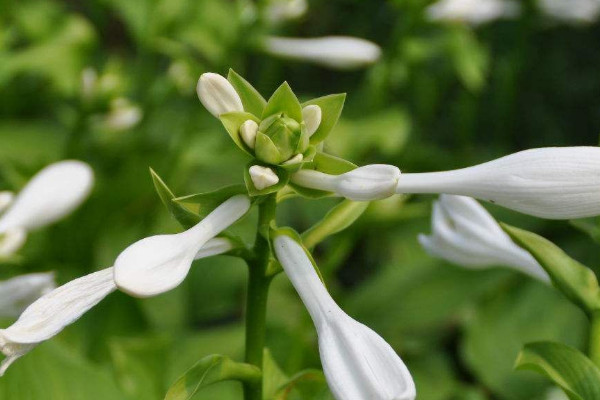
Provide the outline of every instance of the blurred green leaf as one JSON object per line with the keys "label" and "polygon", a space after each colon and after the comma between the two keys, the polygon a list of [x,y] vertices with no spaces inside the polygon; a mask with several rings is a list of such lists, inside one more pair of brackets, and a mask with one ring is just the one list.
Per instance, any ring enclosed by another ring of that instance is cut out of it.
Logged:
{"label": "blurred green leaf", "polygon": [[230,69],[227,78],[234,87],[240,96],[245,111],[251,113],[257,117],[261,116],[267,103],[260,93],[246,80],[232,69]]}
{"label": "blurred green leaf", "polygon": [[323,219],[318,222],[306,231],[302,233],[302,239],[306,247],[311,249],[329,236],[336,234],[353,224],[363,213],[369,205],[369,202],[356,202],[348,200],[343,200],[326,214]]}
{"label": "blurred green leaf", "polygon": [[287,82],[284,82],[273,94],[268,101],[262,113],[262,119],[263,119],[276,114],[283,113],[298,122],[302,122],[302,108],[296,96]]}

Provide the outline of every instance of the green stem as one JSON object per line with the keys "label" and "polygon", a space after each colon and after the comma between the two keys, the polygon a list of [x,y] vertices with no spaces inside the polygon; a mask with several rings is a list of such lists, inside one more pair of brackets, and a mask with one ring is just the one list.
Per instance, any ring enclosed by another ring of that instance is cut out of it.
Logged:
{"label": "green stem", "polygon": [[[253,258],[248,261],[249,271],[246,310],[246,325],[245,362],[256,366],[262,370],[263,364],[263,351],[265,343],[265,332],[268,290],[271,279],[266,273],[271,253],[268,238],[268,230],[270,222],[275,219],[276,200],[272,194],[259,204],[259,217]],[[244,384],[244,400],[262,400],[262,380],[257,382],[248,382]]]}
{"label": "green stem", "polygon": [[590,319],[589,342],[589,346],[588,350],[589,352],[589,357],[594,363],[596,365],[600,368],[600,312],[597,312],[592,315]]}

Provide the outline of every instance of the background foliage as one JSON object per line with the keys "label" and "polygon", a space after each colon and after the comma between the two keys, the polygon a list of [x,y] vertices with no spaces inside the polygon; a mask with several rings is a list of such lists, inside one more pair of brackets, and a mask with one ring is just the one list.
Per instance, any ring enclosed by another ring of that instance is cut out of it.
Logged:
{"label": "background foliage", "polygon": [[[252,23],[247,1],[201,0],[96,0],[90,1],[0,0],[0,189],[18,190],[37,169],[63,158],[78,158],[92,164],[98,181],[90,198],[76,214],[50,228],[33,234],[18,259],[1,266],[0,278],[31,271],[56,270],[60,283],[110,265],[123,248],[138,239],[155,233],[175,232],[178,228],[155,195],[148,167],[154,168],[180,196],[242,181],[246,160],[217,122],[199,103],[194,90],[197,77],[206,70],[225,74],[231,66],[267,96],[285,79],[302,99],[347,91],[346,110],[326,145],[327,150],[359,164],[379,162],[397,165],[404,171],[442,170],[470,165],[526,148],[561,145],[596,145],[600,121],[600,25],[559,25],[542,18],[532,2],[523,2],[523,16],[473,29],[461,24],[433,24],[423,19],[427,0],[311,0],[307,14],[298,20],[273,27]],[[420,400],[483,399],[523,400],[542,399],[548,382],[533,373],[512,370],[517,355],[525,342],[555,340],[583,349],[587,322],[581,312],[550,287],[504,270],[471,271],[429,258],[417,244],[416,234],[429,231],[430,195],[375,202],[353,227],[319,245],[315,254],[334,296],[350,315],[372,327],[396,348],[414,374]],[[0,382],[1,399],[160,399],[180,374],[208,353],[223,353],[240,360],[243,350],[242,308],[246,270],[236,258],[220,257],[197,261],[184,285],[156,298],[138,300],[116,292],[56,338],[17,362]],[[381,61],[366,70],[340,72],[266,56],[255,44],[259,34],[267,32],[293,36],[352,35],[372,40],[384,48]],[[282,274],[275,280],[270,297],[267,340],[274,358],[287,375],[306,367],[319,367],[314,327],[292,287]],[[598,249],[587,236],[565,222],[543,221],[489,206],[498,219],[534,231],[556,242],[575,258],[595,268]],[[335,201],[292,199],[281,207],[279,219],[301,230],[318,220]],[[140,107],[143,117],[139,124],[125,130],[114,129],[106,119],[119,96]],[[223,382],[197,395],[197,399],[240,399],[239,384]],[[104,86],[91,100],[82,93],[82,72],[87,66],[95,68]],[[238,229],[249,239],[251,220]]]}

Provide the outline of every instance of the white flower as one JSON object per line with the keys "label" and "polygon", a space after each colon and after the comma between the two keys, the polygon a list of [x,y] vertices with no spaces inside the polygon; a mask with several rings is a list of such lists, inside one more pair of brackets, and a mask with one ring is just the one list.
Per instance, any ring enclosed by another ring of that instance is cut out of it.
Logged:
{"label": "white flower", "polygon": [[560,21],[564,21],[570,23],[591,23],[598,19],[600,12],[600,0],[539,0],[538,4],[543,13],[550,17]]}
{"label": "white flower", "polygon": [[105,116],[104,121],[106,128],[115,131],[125,131],[137,125],[141,121],[143,114],[141,108],[133,104],[128,100],[124,98],[116,98],[111,103],[111,111]]}
{"label": "white flower", "polygon": [[486,163],[463,169],[442,172],[422,173],[403,173],[398,182],[397,193],[442,193],[468,196],[488,201],[527,214],[543,218],[558,219],[571,219],[600,215],[600,147],[553,147],[527,150],[506,156]]}
{"label": "white flower", "polygon": [[331,297],[322,283],[304,249],[290,237],[282,235],[275,238],[274,246],[277,257],[308,310],[317,330],[319,338],[319,348],[323,369],[330,389],[337,400],[356,400],[360,399],[387,400],[413,400],[416,396],[415,386],[409,371],[390,345],[371,329],[351,318],[341,310]]}
{"label": "white flower", "polygon": [[269,3],[265,9],[265,16],[267,20],[273,23],[283,22],[283,21],[296,19],[305,14],[308,8],[307,0],[274,0]]}
{"label": "white flower", "polygon": [[58,162],[45,167],[32,178],[14,200],[9,208],[0,218],[0,255],[5,256],[17,250],[23,243],[27,232],[53,223],[69,214],[82,203],[89,194],[93,184],[93,172],[88,165],[80,161],[71,160]]}
{"label": "white flower", "polygon": [[255,121],[251,120],[247,120],[241,125],[240,130],[240,135],[245,144],[250,148],[253,149],[255,148],[256,138],[258,132],[259,126]]}
{"label": "white flower", "polygon": [[221,75],[214,73],[205,73],[200,76],[196,89],[199,99],[206,109],[217,118],[222,114],[237,111],[239,112],[244,111],[241,99],[229,81]]}
{"label": "white flower", "polygon": [[122,252],[115,261],[115,281],[119,289],[135,296],[144,297],[156,295],[172,289],[180,284],[185,278],[198,251],[211,239],[243,216],[248,210],[250,206],[250,199],[244,195],[238,195],[232,197],[219,206],[195,226],[183,232],[176,234],[151,236],[134,243]]}
{"label": "white flower", "polygon": [[54,273],[34,273],[17,276],[4,281],[0,281],[0,317],[13,317],[17,316],[30,304],[43,295],[55,288]]}
{"label": "white flower", "polygon": [[476,25],[485,23],[502,18],[519,16],[520,10],[520,5],[514,1],[502,0],[440,0],[426,9],[426,17],[431,21],[460,21]]}
{"label": "white flower", "polygon": [[257,190],[261,190],[274,185],[279,182],[279,178],[272,169],[267,167],[263,167],[258,165],[254,165],[249,168],[249,174],[253,184]]}
{"label": "white flower", "polygon": [[476,268],[496,266],[506,266],[548,283],[550,279],[545,271],[531,255],[512,241],[495,220],[476,200],[468,197],[449,195],[441,195],[439,201],[434,203],[432,218],[432,235],[428,236],[421,234],[418,238],[421,244],[429,254],[462,266]]}
{"label": "white flower", "polygon": [[0,213],[4,212],[12,203],[14,200],[14,193],[13,193],[9,191],[0,191]]}
{"label": "white flower", "polygon": [[291,179],[293,183],[309,188],[331,192],[355,201],[368,201],[386,198],[394,194],[401,174],[398,168],[390,165],[376,164],[361,167],[340,175],[331,175],[312,170],[301,170],[294,174]]}
{"label": "white flower", "polygon": [[340,36],[335,36],[305,39],[299,38],[267,36],[264,42],[264,50],[269,54],[280,57],[303,61],[311,62],[333,68],[342,69],[360,68],[374,63],[380,58],[381,50],[379,46],[369,41],[359,38]]}
{"label": "white flower", "polygon": [[306,126],[306,130],[309,137],[313,135],[317,130],[321,122],[322,116],[322,112],[321,108],[317,105],[308,105],[302,109],[303,120]]}
{"label": "white flower", "polygon": [[113,279],[112,267],[74,280],[60,287],[41,297],[27,308],[15,323],[8,328],[0,330],[0,349],[6,356],[0,367],[0,377],[6,370],[14,361],[28,352],[39,343],[56,335],[66,326],[78,319],[107,295],[116,289]]}

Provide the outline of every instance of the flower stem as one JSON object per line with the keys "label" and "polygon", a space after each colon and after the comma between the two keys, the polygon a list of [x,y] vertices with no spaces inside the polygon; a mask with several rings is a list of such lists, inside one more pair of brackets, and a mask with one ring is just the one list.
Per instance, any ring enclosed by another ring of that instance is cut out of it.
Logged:
{"label": "flower stem", "polygon": [[[254,257],[248,261],[249,270],[246,309],[246,321],[245,362],[256,366],[262,370],[263,364],[263,352],[265,341],[265,332],[268,291],[271,277],[267,276],[267,268],[271,254],[268,238],[269,223],[275,218],[276,201],[274,195],[269,195],[259,206],[259,215],[258,226],[254,248]],[[262,400],[262,380],[257,382],[248,382],[244,384],[244,400]]]}
{"label": "flower stem", "polygon": [[589,340],[589,346],[588,350],[590,359],[596,366],[600,367],[600,313],[595,312],[590,319]]}

